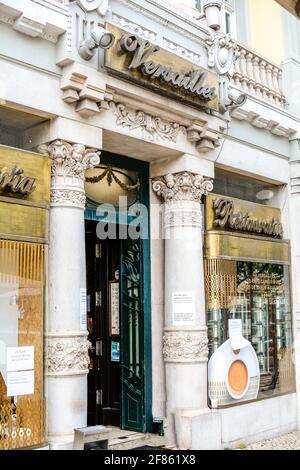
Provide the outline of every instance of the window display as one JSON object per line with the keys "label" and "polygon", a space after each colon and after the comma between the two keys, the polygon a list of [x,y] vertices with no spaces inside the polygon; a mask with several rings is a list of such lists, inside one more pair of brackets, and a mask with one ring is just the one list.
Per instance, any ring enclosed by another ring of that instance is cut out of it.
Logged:
{"label": "window display", "polygon": [[290,305],[289,282],[289,267],[285,265],[260,262],[214,259],[206,259],[205,264],[205,273],[208,325],[209,349],[210,356],[229,338],[228,325],[230,319],[242,319],[243,335],[252,345],[258,358],[260,370],[260,393],[258,397],[293,392],[295,388],[294,368],[292,358],[293,350],[292,327],[292,318]]}
{"label": "window display", "polygon": [[38,446],[45,442],[45,420],[43,378],[43,319],[44,297],[44,268],[45,246],[40,244],[4,240],[0,240],[0,450],[5,450]]}

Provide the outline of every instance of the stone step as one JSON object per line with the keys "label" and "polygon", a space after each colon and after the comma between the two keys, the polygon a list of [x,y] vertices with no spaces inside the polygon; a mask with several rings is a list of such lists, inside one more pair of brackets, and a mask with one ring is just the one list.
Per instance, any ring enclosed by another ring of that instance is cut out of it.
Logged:
{"label": "stone step", "polygon": [[111,450],[127,450],[136,448],[146,446],[160,447],[165,445],[165,438],[157,435],[146,433],[137,433],[131,432],[127,433],[122,430],[119,434],[114,432],[112,436],[110,437],[108,447]]}

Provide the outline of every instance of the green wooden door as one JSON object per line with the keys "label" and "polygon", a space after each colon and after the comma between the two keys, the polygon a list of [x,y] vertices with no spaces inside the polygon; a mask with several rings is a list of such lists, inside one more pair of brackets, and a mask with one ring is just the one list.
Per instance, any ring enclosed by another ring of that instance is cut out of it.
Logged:
{"label": "green wooden door", "polygon": [[122,241],[121,255],[121,288],[120,290],[121,298],[121,401],[122,405],[121,410],[121,428],[141,432],[146,431],[144,398],[145,396],[145,391],[144,348],[144,313],[143,290],[143,269],[142,265],[143,255],[142,250],[143,248],[141,240],[131,240],[130,239]]}

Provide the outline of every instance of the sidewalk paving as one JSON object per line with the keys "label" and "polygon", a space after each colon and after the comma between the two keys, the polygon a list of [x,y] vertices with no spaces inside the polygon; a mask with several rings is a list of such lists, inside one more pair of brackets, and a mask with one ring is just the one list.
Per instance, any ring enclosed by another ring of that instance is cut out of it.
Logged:
{"label": "sidewalk paving", "polygon": [[265,440],[254,444],[248,445],[244,450],[300,450],[300,431],[295,432],[283,435],[277,438]]}

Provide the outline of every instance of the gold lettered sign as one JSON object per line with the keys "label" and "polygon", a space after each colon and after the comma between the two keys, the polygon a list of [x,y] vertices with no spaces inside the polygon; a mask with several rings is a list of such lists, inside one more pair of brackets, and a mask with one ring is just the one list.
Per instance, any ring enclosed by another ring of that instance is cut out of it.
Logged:
{"label": "gold lettered sign", "polygon": [[262,236],[279,239],[283,238],[283,227],[281,221],[281,214],[280,209],[270,207],[242,200],[212,194],[207,197],[206,208],[206,229],[209,231],[214,230],[223,231],[238,232]]}
{"label": "gold lettered sign", "polygon": [[106,24],[106,29],[113,33],[116,39],[113,47],[105,51],[105,65],[110,72],[125,79],[133,81],[158,93],[160,93],[195,106],[199,106],[217,110],[219,106],[219,91],[218,76],[213,73],[159,47],[141,38],[133,33],[129,33],[110,24]]}
{"label": "gold lettered sign", "polygon": [[12,238],[30,240],[46,241],[48,233],[48,217],[50,198],[51,164],[49,157],[38,154],[4,146],[0,146],[0,238]]}
{"label": "gold lettered sign", "polygon": [[272,262],[285,264],[289,264],[290,260],[290,243],[286,240],[282,240],[283,232],[283,228],[281,222],[281,213],[279,209],[216,194],[209,194],[206,199],[206,224],[205,247],[204,252],[206,258],[219,259],[250,260],[261,262]]}

